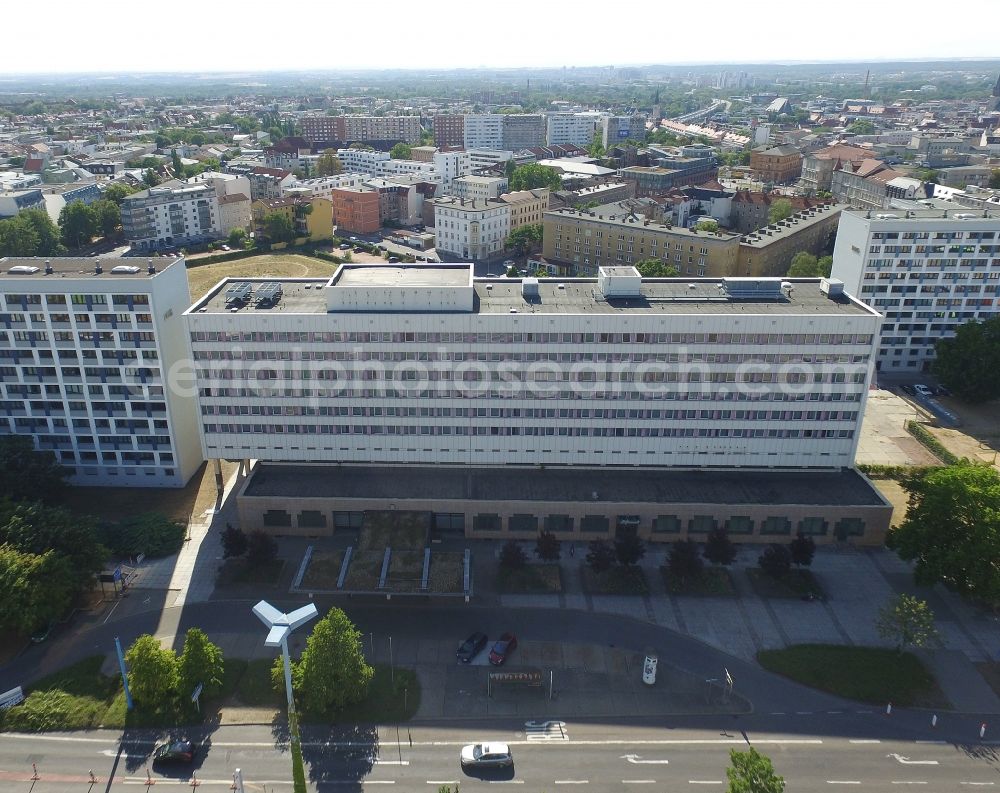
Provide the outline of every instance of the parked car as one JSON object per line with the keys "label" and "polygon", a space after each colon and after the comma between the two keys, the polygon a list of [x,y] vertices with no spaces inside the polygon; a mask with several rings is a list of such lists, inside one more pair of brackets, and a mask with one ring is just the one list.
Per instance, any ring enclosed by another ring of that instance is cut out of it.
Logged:
{"label": "parked car", "polygon": [[935,396],[943,396],[947,397],[951,396],[950,390],[943,386],[938,386],[933,389]]}
{"label": "parked car", "polygon": [[916,384],[914,387],[916,394],[922,397],[929,397],[933,395],[933,391],[927,385],[921,384]]}
{"label": "parked car", "polygon": [[188,764],[192,762],[198,750],[198,745],[187,737],[180,737],[159,745],[153,750],[152,761],[153,765],[168,764]]}
{"label": "parked car", "polygon": [[350,250],[352,246],[348,243],[342,243],[338,246],[340,250]]}
{"label": "parked car", "polygon": [[459,662],[464,663],[468,663],[485,648],[488,641],[487,634],[480,632],[475,632],[466,639],[459,647],[456,654]]}
{"label": "parked car", "polygon": [[913,386],[906,384],[902,384],[904,385],[900,385],[900,389],[905,393],[912,396],[915,396],[917,392]]}
{"label": "parked car", "polygon": [[400,259],[396,256],[391,256],[387,259],[389,263],[399,263]]}
{"label": "parked car", "polygon": [[510,654],[517,646],[517,640],[515,634],[508,632],[504,632],[494,644],[490,652],[489,659],[490,663],[494,665],[500,665],[504,664]]}
{"label": "parked car", "polygon": [[507,768],[513,766],[513,758],[509,746],[504,743],[484,743],[464,746],[461,751],[460,760],[462,768]]}

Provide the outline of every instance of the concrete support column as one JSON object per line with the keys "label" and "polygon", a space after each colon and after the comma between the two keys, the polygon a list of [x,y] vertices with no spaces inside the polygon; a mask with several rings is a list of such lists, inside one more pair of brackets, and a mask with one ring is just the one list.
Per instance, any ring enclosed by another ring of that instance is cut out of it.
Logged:
{"label": "concrete support column", "polygon": [[217,492],[220,494],[224,491],[225,484],[222,471],[221,463],[221,459],[216,458],[212,460],[216,481]]}

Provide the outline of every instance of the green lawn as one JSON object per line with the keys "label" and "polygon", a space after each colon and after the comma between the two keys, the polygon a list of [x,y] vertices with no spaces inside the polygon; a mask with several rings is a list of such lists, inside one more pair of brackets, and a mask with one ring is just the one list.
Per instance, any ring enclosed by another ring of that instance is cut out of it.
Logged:
{"label": "green lawn", "polygon": [[778,650],[766,650],[758,653],[758,660],[764,668],[815,688],[850,699],[873,704],[884,705],[889,702],[901,706],[949,708],[949,704],[931,674],[912,653],[898,653],[893,649],[814,644],[801,644]]}
{"label": "green lawn", "polygon": [[222,586],[229,585],[244,585],[248,584],[272,587],[278,585],[285,563],[283,559],[273,559],[261,565],[250,566],[245,558],[232,558],[225,561],[217,578],[217,583]]}
{"label": "green lawn", "polygon": [[560,568],[558,564],[529,564],[519,569],[512,569],[500,567],[497,574],[497,589],[503,593],[540,594],[562,592],[563,588]]}
{"label": "green lawn", "polygon": [[736,592],[730,572],[725,567],[708,567],[703,569],[700,575],[687,579],[674,578],[665,566],[660,568],[667,591],[673,594],[705,596],[735,596]]}
{"label": "green lawn", "polygon": [[746,572],[756,593],[762,598],[793,599],[799,599],[811,595],[819,599],[825,599],[826,594],[820,583],[810,571],[806,569],[793,568],[784,577],[777,579],[768,575],[758,568],[748,568]]}
{"label": "green lawn", "polygon": [[649,593],[648,583],[641,568],[637,566],[626,567],[615,566],[601,573],[595,573],[588,565],[583,565],[581,569],[583,588],[585,592],[593,594],[636,595],[645,595]]}
{"label": "green lawn", "polygon": [[0,713],[3,730],[29,731],[92,729],[106,724],[106,716],[120,687],[117,680],[100,674],[103,656],[93,656],[39,681],[27,689],[27,700],[22,704]]}
{"label": "green lawn", "polygon": [[412,719],[419,707],[421,692],[419,683],[413,670],[396,667],[391,673],[388,665],[374,665],[375,672],[365,700],[332,713],[316,714],[303,713],[302,720],[329,723],[397,723]]}

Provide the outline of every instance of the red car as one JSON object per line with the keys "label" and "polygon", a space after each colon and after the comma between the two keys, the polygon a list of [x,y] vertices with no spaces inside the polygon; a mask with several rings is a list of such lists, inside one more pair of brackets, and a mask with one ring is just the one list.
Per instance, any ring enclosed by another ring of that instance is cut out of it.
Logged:
{"label": "red car", "polygon": [[517,638],[513,633],[507,632],[502,634],[492,647],[489,656],[490,663],[494,665],[500,665],[504,664],[510,653],[517,647]]}

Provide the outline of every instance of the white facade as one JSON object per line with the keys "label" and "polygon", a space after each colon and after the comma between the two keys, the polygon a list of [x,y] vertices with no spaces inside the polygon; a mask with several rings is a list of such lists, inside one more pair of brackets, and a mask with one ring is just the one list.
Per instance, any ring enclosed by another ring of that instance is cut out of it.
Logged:
{"label": "white facade", "polygon": [[508,180],[504,177],[492,177],[469,175],[453,180],[451,188],[451,195],[469,200],[485,200],[499,198],[508,188]]}
{"label": "white facade", "polygon": [[243,175],[207,171],[187,179],[187,183],[192,185],[201,184],[207,184],[213,188],[218,198],[228,195],[242,194],[250,198],[252,190],[249,178]]}
{"label": "white facade", "polygon": [[470,165],[473,171],[483,168],[488,168],[508,161],[513,159],[514,155],[513,151],[501,150],[488,150],[474,149],[467,152],[469,156]]}
{"label": "white facade", "polygon": [[603,280],[471,279],[471,264],[397,267],[346,265],[331,279],[285,279],[280,309],[245,307],[231,313],[224,299],[227,282],[193,306],[186,315],[196,369],[205,456],[283,461],[408,464],[685,467],[704,468],[836,468],[853,466],[880,319],[876,312],[845,295],[830,300],[816,279],[797,280],[790,296],[776,282],[774,299],[725,299],[721,281],[700,281],[695,291],[684,281],[639,282],[636,300],[633,268],[612,268]]}
{"label": "white facade", "polygon": [[585,148],[592,142],[594,134],[598,129],[604,114],[595,112],[559,112],[547,114],[547,145],[564,144],[574,144]]}
{"label": "white facade", "polygon": [[923,210],[874,213],[851,210],[841,214],[834,253],[833,276],[844,281],[847,290],[885,315],[878,352],[878,367],[883,371],[924,371],[933,359],[936,341],[953,335],[957,327],[970,321],[986,319],[1000,312],[1000,212],[990,211]]}
{"label": "white facade", "polygon": [[0,260],[0,298],[3,323],[0,329],[0,433],[31,436],[38,449],[52,450],[59,462],[71,470],[73,484],[91,485],[183,487],[202,462],[192,381],[178,377],[189,356],[182,315],[190,300],[184,260],[53,258]]}
{"label": "white facade", "polygon": [[292,196],[299,190],[305,191],[311,198],[323,198],[332,201],[332,193],[334,189],[349,187],[358,187],[368,178],[366,174],[356,173],[341,173],[341,174],[298,180],[286,192]]}
{"label": "white facade", "polygon": [[467,114],[464,118],[464,148],[469,149],[491,149],[498,150],[503,149],[504,131],[504,116],[500,114]]}
{"label": "white facade", "polygon": [[510,208],[506,203],[499,201],[474,201],[447,197],[434,200],[435,211],[435,250],[466,259],[481,260],[500,254],[510,231]]}
{"label": "white facade", "polygon": [[213,239],[223,236],[217,194],[209,184],[188,185],[178,182],[164,184],[126,197],[120,207],[124,234],[132,247],[141,250],[153,250]]}
{"label": "white facade", "polygon": [[347,148],[337,150],[337,156],[346,172],[357,173],[369,175],[376,175],[380,163],[390,160],[389,152],[379,152]]}
{"label": "white facade", "polygon": [[392,159],[378,163],[375,176],[386,177],[405,175],[420,177],[429,183],[440,184],[441,177],[434,165],[429,163],[411,160]]}
{"label": "white facade", "polygon": [[443,152],[437,151],[433,154],[432,161],[440,177],[442,190],[447,193],[453,180],[470,173],[472,169],[470,153],[465,151]]}

